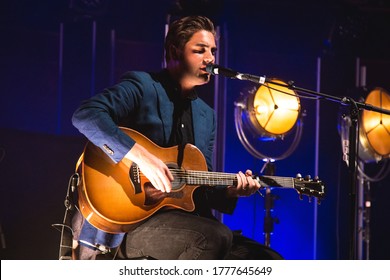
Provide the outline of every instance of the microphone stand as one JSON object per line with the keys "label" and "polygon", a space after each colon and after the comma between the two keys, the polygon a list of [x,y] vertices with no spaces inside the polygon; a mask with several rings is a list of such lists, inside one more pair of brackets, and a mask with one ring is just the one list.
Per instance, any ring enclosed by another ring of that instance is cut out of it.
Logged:
{"label": "microphone stand", "polygon": [[[357,149],[358,134],[357,132],[359,127],[358,123],[359,119],[359,111],[363,109],[385,114],[390,116],[390,110],[385,109],[361,102],[358,102],[349,97],[339,97],[315,91],[295,86],[293,81],[290,81],[286,84],[279,83],[270,79],[247,74],[243,74],[250,78],[246,78],[244,79],[260,84],[268,83],[291,89],[297,91],[306,93],[327,100],[340,103],[342,105],[349,106],[349,110],[351,121],[351,127],[349,131],[349,153],[348,157],[349,161],[349,180],[350,184],[349,193],[351,205],[351,214],[350,237],[350,247],[349,249],[350,259],[357,259],[356,244],[357,204],[356,199],[357,165],[358,152]],[[238,77],[229,77],[233,79]]]}
{"label": "microphone stand", "polygon": [[[267,187],[265,193],[265,202],[264,209],[265,207],[264,226],[264,245],[268,247],[272,246],[271,245],[271,236],[273,232],[274,224],[275,223],[279,223],[279,219],[273,216],[272,214],[274,206],[274,200],[278,198],[273,194],[272,195],[270,187]],[[269,161],[267,161],[262,169],[263,171],[265,168],[265,174],[270,176],[274,176],[275,174],[275,165]]]}

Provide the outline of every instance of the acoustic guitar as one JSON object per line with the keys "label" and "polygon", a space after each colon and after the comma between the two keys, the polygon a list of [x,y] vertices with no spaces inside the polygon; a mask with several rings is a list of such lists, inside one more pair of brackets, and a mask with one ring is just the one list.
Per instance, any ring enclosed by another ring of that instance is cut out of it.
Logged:
{"label": "acoustic guitar", "polygon": [[[161,159],[170,169],[175,179],[172,183],[172,192],[164,193],[154,188],[145,176],[141,172],[136,164],[125,158],[118,163],[114,163],[101,149],[90,142],[87,143],[80,158],[81,178],[78,188],[78,200],[81,213],[95,227],[108,233],[121,233],[126,232],[164,207],[168,207],[191,211],[195,209],[193,198],[193,193],[196,188],[202,185],[213,186],[229,186],[237,184],[236,174],[216,172],[208,172],[205,158],[199,149],[193,145],[188,144],[183,147],[176,146],[167,148],[160,147],[141,134],[131,129],[123,128],[120,129],[153,154]],[[271,176],[253,176],[260,183],[261,188],[272,187],[293,188],[300,194],[321,198],[325,195],[323,183],[319,180],[306,180],[300,177],[294,178]]]}

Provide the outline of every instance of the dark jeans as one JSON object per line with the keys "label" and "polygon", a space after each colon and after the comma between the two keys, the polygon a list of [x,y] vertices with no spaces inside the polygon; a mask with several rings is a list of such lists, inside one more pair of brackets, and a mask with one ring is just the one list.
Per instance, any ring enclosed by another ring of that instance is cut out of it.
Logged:
{"label": "dark jeans", "polygon": [[[149,257],[153,259],[169,260],[178,259],[219,259],[264,260],[274,260],[283,259],[281,255],[269,248],[236,232],[232,232],[227,226],[216,220],[202,217],[178,210],[172,210],[157,213],[126,235],[120,247],[107,254],[102,255],[99,251],[92,248],[81,243],[74,252],[73,259],[135,259]],[[78,241],[82,226],[85,221],[78,212],[73,222],[74,239]],[[99,231],[86,231],[86,234],[91,233],[87,240],[99,243]],[[105,236],[104,241],[106,242],[107,237]]]}
{"label": "dark jeans", "polygon": [[132,231],[128,233],[121,246],[121,254],[126,258],[135,258],[143,256],[149,256],[153,258],[162,260],[185,259],[283,259],[280,255],[272,250],[258,243],[239,234],[235,234],[226,226],[219,221],[194,215],[177,210],[170,210],[172,211],[159,212]]}

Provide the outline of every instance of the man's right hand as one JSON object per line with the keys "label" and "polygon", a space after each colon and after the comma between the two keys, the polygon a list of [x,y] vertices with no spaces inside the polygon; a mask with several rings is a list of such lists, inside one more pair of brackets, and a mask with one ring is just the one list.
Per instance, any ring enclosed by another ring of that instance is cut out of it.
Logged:
{"label": "man's right hand", "polygon": [[136,143],[131,149],[124,157],[137,164],[141,171],[148,179],[153,186],[160,191],[169,193],[172,188],[172,182],[174,178],[168,167],[166,165],[162,160],[152,154],[143,147]]}

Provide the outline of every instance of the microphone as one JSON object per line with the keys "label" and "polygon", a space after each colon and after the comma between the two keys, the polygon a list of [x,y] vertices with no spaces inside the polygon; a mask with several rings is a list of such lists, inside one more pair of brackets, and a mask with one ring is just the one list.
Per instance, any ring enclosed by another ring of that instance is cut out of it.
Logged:
{"label": "microphone", "polygon": [[237,78],[237,77],[240,73],[231,69],[222,67],[218,65],[214,64],[209,64],[207,65],[206,66],[206,71],[211,74],[216,75],[220,74],[226,77],[231,78]]}
{"label": "microphone", "polygon": [[216,64],[209,64],[207,65],[206,66],[206,71],[211,74],[215,75],[219,75],[220,74],[226,77],[234,79],[247,80],[255,83],[264,84],[264,83],[269,81],[266,77],[262,77],[249,74],[244,74],[228,68],[222,67]]}

